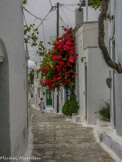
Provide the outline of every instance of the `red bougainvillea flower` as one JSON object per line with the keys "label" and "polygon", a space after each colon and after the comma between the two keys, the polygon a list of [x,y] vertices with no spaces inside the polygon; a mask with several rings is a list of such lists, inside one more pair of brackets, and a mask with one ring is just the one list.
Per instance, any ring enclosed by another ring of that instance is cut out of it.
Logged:
{"label": "red bougainvillea flower", "polygon": [[57,38],[57,41],[62,40],[62,37],[58,37],[60,38]]}
{"label": "red bougainvillea flower", "polygon": [[57,76],[57,80],[60,80],[62,78],[58,77]]}
{"label": "red bougainvillea flower", "polygon": [[55,71],[55,67],[51,67],[51,70]]}
{"label": "red bougainvillea flower", "polygon": [[43,72],[47,74],[49,71],[45,66],[43,69]]}
{"label": "red bougainvillea flower", "polygon": [[60,66],[63,67],[65,63],[63,62],[65,61],[59,61]]}
{"label": "red bougainvillea flower", "polygon": [[63,50],[65,51],[69,50],[69,46],[65,45],[63,45]]}
{"label": "red bougainvillea flower", "polygon": [[68,53],[73,54],[74,54],[74,50],[72,50]]}
{"label": "red bougainvillea flower", "polygon": [[58,75],[61,76],[62,76],[62,73],[59,72]]}
{"label": "red bougainvillea flower", "polygon": [[[67,66],[71,67],[73,66],[69,63],[67,63]],[[72,63],[72,62],[71,61],[71,63]]]}
{"label": "red bougainvillea flower", "polygon": [[[78,55],[79,54],[75,53],[75,40],[72,28],[67,29],[65,28],[64,30],[65,32],[61,37],[57,38],[55,42],[53,44],[53,49],[48,52],[49,58],[46,57],[47,61],[45,59],[42,63],[41,69],[42,69],[43,76],[43,80],[44,80],[41,84],[44,86],[48,86],[51,90],[57,88],[58,88],[61,86],[67,87],[74,86],[75,82],[74,84],[76,74],[75,73],[75,66],[76,58]],[[51,61],[49,64],[49,60]]]}
{"label": "red bougainvillea flower", "polygon": [[58,57],[58,60],[61,60],[62,58],[62,56],[60,54]]}
{"label": "red bougainvillea flower", "polygon": [[67,45],[69,46],[73,44],[72,43],[71,41],[67,41],[66,44]]}
{"label": "red bougainvillea flower", "polygon": [[53,61],[56,61],[56,56],[53,56]]}
{"label": "red bougainvillea flower", "polygon": [[55,75],[53,77],[54,82],[55,80],[56,82],[56,78],[57,79]]}
{"label": "red bougainvillea flower", "polygon": [[67,83],[71,81],[70,80],[65,79],[66,84]]}
{"label": "red bougainvillea flower", "polygon": [[73,76],[72,74],[72,78],[75,78],[74,74]]}
{"label": "red bougainvillea flower", "polygon": [[72,63],[76,62],[76,57],[70,57],[69,60],[70,63]]}
{"label": "red bougainvillea flower", "polygon": [[70,75],[71,74],[67,74],[66,72],[66,76],[69,77]]}

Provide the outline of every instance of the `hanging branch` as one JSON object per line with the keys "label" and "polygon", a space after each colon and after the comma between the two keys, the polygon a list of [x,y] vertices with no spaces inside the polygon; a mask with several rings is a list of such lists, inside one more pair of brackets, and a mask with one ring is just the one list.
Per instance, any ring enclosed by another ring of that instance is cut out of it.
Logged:
{"label": "hanging branch", "polygon": [[109,67],[113,68],[115,70],[119,73],[122,73],[122,67],[120,63],[118,63],[118,64],[113,61],[110,56],[110,54],[109,54],[106,46],[104,40],[105,33],[104,32],[104,19],[105,19],[107,15],[108,5],[108,0],[102,0],[101,5],[101,12],[98,19],[98,42],[99,46],[102,51],[105,61]]}

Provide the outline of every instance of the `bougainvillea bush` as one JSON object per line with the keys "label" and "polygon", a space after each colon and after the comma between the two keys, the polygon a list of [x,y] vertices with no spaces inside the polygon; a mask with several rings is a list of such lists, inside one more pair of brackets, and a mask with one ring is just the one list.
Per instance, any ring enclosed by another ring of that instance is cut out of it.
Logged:
{"label": "bougainvillea bush", "polygon": [[75,65],[78,54],[75,53],[75,45],[74,30],[73,32],[72,28],[66,29],[65,27],[64,32],[64,34],[60,37],[53,43],[53,47],[52,50],[50,50],[44,59],[42,63],[40,68],[41,74],[42,75],[41,82],[42,86],[46,86],[53,90],[53,89],[57,88],[61,88],[59,87],[62,86],[69,89],[71,93],[75,84],[75,75],[76,77],[75,70]]}

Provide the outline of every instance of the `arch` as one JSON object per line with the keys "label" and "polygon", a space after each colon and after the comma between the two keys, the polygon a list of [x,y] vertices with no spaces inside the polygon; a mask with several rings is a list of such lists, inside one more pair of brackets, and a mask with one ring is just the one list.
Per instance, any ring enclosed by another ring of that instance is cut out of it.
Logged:
{"label": "arch", "polygon": [[0,52],[4,57],[4,58],[3,62],[0,62],[0,155],[3,156],[10,156],[11,149],[10,148],[10,119],[9,102],[9,64],[8,57],[5,45],[2,39],[0,39]]}

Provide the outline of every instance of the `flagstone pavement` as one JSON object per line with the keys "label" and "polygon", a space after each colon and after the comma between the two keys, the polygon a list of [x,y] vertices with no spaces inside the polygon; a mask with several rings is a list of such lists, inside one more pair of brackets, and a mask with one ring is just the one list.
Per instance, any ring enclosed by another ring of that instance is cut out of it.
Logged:
{"label": "flagstone pavement", "polygon": [[44,114],[40,114],[40,111],[36,110],[33,110],[33,116],[31,124],[32,125],[33,143],[32,155],[30,156],[34,157],[39,158],[39,160],[31,159],[31,162],[37,162],[35,161],[42,162],[114,162],[114,161],[109,155],[109,154],[104,151],[96,141],[93,135],[93,130],[92,128],[84,127],[80,124],[76,124],[71,122],[72,121],[66,121],[66,118],[62,115],[57,114],[52,112],[45,112]]}

